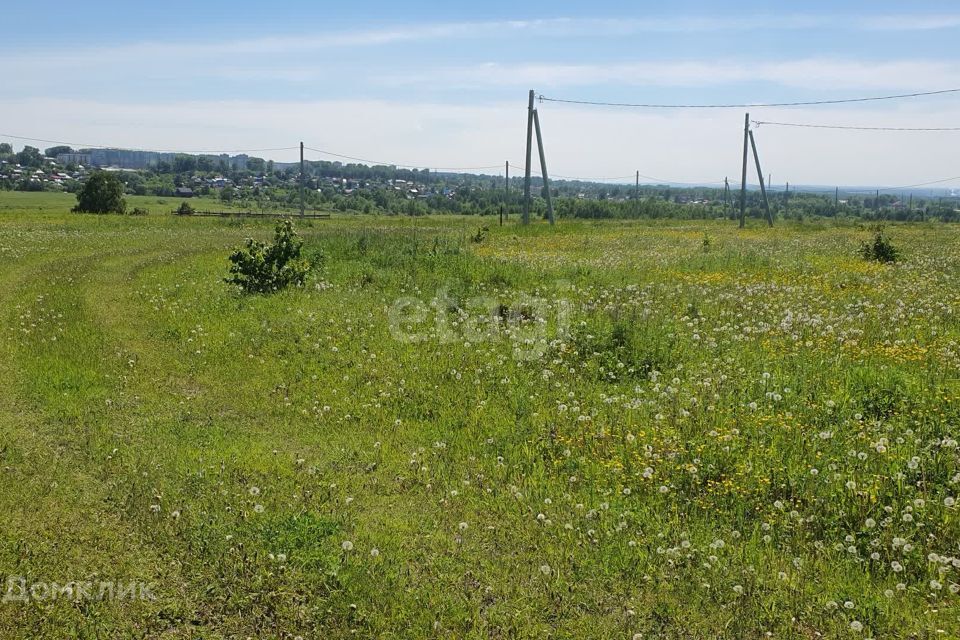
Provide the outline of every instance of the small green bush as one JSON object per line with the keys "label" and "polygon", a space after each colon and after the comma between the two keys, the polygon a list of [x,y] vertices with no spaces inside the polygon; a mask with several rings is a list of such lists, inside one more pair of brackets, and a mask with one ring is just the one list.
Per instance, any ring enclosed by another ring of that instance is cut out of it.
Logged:
{"label": "small green bush", "polygon": [[130,215],[138,216],[147,215],[150,213],[147,209],[139,207],[135,207],[130,213]]}
{"label": "small green bush", "polygon": [[483,226],[478,228],[477,232],[471,237],[471,241],[478,244],[483,243],[486,239],[489,232],[489,227]]}
{"label": "small green bush", "polygon": [[886,263],[892,263],[897,261],[900,257],[900,252],[892,243],[888,236],[884,233],[882,228],[877,228],[871,241],[861,243],[859,253],[864,259]]}
{"label": "small green bush", "polygon": [[180,205],[176,211],[176,215],[192,215],[195,213],[195,209],[187,202],[183,201]]}
{"label": "small green bush", "polygon": [[280,290],[292,284],[302,286],[310,267],[309,263],[301,257],[302,242],[299,238],[290,220],[283,220],[276,225],[273,245],[247,238],[245,247],[236,251],[230,256],[232,277],[225,280],[229,283],[237,285],[247,293],[268,293]]}

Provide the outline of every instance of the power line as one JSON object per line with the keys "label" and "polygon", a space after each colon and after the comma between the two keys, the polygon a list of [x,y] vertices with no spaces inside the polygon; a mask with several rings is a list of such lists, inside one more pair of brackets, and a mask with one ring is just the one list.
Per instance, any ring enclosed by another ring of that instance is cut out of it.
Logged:
{"label": "power line", "polygon": [[[693,187],[709,187],[712,185],[722,185],[724,182],[710,181],[694,182],[670,180],[640,174],[639,177],[646,182],[640,183],[649,186],[654,185],[677,185]],[[636,174],[619,177],[603,178],[578,178],[553,174],[554,177],[569,180],[577,180],[587,182],[596,182],[620,180],[627,180],[634,181]]]}
{"label": "power line", "polygon": [[503,164],[469,167],[433,167],[422,165],[407,164],[374,160],[351,156],[305,146],[304,148],[319,154],[340,158],[352,160],[363,163],[372,165],[391,166],[409,169],[428,169],[436,171],[464,171],[494,169],[503,169]]}
{"label": "power line", "polygon": [[806,128],[844,130],[885,131],[924,132],[935,132],[960,131],[960,127],[882,127],[839,125],[829,125],[802,123],[791,123],[753,120],[752,123],[758,126],[763,125]]}
{"label": "power line", "polygon": [[637,108],[692,109],[756,108],[769,107],[783,107],[829,105],[848,103],[857,103],[889,100],[958,93],[960,93],[960,88],[933,91],[868,97],[809,101],[756,103],[729,104],[673,104],[608,102],[555,98],[538,95],[540,102],[551,102],[595,106]]}
{"label": "power line", "polygon": [[[549,175],[552,178],[557,178],[565,180],[587,182],[599,182],[631,179],[634,179],[634,174],[626,176],[606,177],[582,177],[570,176],[553,173]],[[533,176],[531,177],[540,178],[537,176]]]}
{"label": "power line", "polygon": [[[595,182],[599,183],[620,180],[633,180],[639,175],[635,172],[628,175],[607,177],[595,177],[573,176],[551,173],[549,177],[572,181],[591,182]],[[723,181],[712,181],[690,182],[668,180],[647,175],[640,173],[639,177],[656,184],[701,186],[708,185],[723,185]],[[515,166],[520,167],[522,172],[525,163],[510,161],[511,167]],[[540,179],[538,176],[532,175],[533,179]],[[518,178],[523,178],[522,173]]]}
{"label": "power line", "polygon": [[956,177],[947,178],[914,184],[895,187],[881,188],[878,191],[886,191],[908,189],[926,186],[948,182],[960,180],[960,176],[954,176]]}
{"label": "power line", "polygon": [[37,142],[81,148],[93,148],[100,149],[143,152],[166,153],[203,154],[249,153],[294,150],[300,148],[295,146],[278,148],[248,149],[222,150],[190,150],[156,149],[134,148],[118,146],[78,143],[21,136],[10,134],[0,133],[0,137],[33,142]]}
{"label": "power line", "polygon": [[[0,133],[0,137],[36,142],[65,145],[73,147],[163,153],[206,154],[237,153],[246,153],[297,150],[299,146],[252,149],[190,151],[136,148],[88,144],[29,137]],[[503,164],[467,167],[429,167],[422,165],[417,165],[378,161],[336,153],[306,146],[303,148],[320,154],[357,161],[363,163],[413,169],[428,169],[436,171],[469,171],[493,169],[503,169]],[[836,127],[828,125],[812,125],[763,121],[754,121],[754,124],[824,128],[847,128],[871,130],[920,131],[954,131],[960,128],[904,128],[882,127]],[[606,181],[633,180],[638,174],[633,173],[629,175],[609,177],[587,177],[552,174],[552,177],[564,180],[601,183]],[[657,184],[697,186],[722,185],[724,182],[712,181],[697,182],[668,180],[639,173],[639,177]],[[960,180],[960,176],[951,177],[895,187],[880,187],[879,191],[893,191],[927,186]],[[523,167],[524,163],[510,161],[512,167]],[[848,194],[861,192],[847,190]],[[523,177],[514,175],[515,180]],[[766,106],[783,106],[770,104]]]}
{"label": "power line", "polygon": [[716,185],[722,185],[725,183],[721,181],[703,181],[699,182],[679,181],[674,181],[657,178],[651,176],[647,176],[643,174],[639,174],[639,177],[645,179],[658,183],[670,185],[686,185],[693,186]]}
{"label": "power line", "polygon": [[[68,146],[76,148],[89,148],[111,150],[162,153],[204,154],[248,153],[299,150],[298,146],[251,149],[217,150],[192,150],[136,148],[110,145],[80,143],[15,135],[0,132],[0,137],[26,141]],[[412,165],[388,162],[381,162],[322,150],[305,146],[304,148],[321,154],[353,160],[370,164],[388,165],[405,168],[423,168],[441,171],[460,171],[502,168],[502,164],[472,167],[428,167],[424,165]]]}
{"label": "power line", "polygon": [[[720,185],[725,184],[721,181],[706,181],[696,182],[668,180],[647,175],[640,173],[639,178],[649,181],[645,184],[681,185],[698,186]],[[552,173],[550,177],[566,180],[586,182],[600,182],[620,180],[633,180],[639,175],[635,173],[628,175],[612,177],[578,177]]]}

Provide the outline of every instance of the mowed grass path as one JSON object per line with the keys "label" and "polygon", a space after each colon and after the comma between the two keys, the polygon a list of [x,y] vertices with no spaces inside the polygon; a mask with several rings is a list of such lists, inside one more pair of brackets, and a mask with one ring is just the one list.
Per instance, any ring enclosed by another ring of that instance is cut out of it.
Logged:
{"label": "mowed grass path", "polygon": [[[0,194],[0,295],[4,338],[0,343],[0,575],[33,584],[149,582],[153,599],[37,594],[0,603],[2,637],[291,638],[541,638],[958,637],[960,439],[960,230],[933,224],[891,228],[905,261],[892,267],[865,263],[855,254],[864,229],[813,222],[739,231],[728,222],[590,223],[498,227],[490,219],[349,217],[298,225],[316,267],[305,288],[265,297],[243,297],[224,283],[228,254],[247,236],[270,237],[271,224],[152,215],[138,218],[70,215],[67,196]],[[481,224],[491,227],[481,242],[470,240]]]}

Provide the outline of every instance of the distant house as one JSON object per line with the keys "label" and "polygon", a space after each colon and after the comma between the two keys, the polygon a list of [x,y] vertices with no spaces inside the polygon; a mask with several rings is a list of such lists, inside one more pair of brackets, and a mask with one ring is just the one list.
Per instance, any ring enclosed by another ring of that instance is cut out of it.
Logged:
{"label": "distant house", "polygon": [[175,196],[178,197],[190,198],[194,196],[194,192],[191,188],[185,187],[177,187],[175,191]]}

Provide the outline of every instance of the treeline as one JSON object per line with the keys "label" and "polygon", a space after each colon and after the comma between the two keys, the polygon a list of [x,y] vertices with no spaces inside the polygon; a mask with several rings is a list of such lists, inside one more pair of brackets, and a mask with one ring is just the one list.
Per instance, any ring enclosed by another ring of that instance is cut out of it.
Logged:
{"label": "treeline", "polygon": [[[502,176],[434,172],[429,170],[331,161],[306,162],[305,199],[309,209],[416,216],[434,213],[478,215],[518,214],[522,209],[523,176],[511,177],[508,192]],[[260,158],[243,156],[244,167],[237,166],[238,157],[168,154],[154,166],[146,170],[117,172],[127,194],[172,197],[180,187],[190,187],[196,195],[216,197],[241,208],[260,210],[299,206],[300,163],[282,165]],[[616,185],[592,182],[559,180],[551,183],[551,193],[556,215],[561,218],[594,219],[668,218],[681,219],[736,218],[739,212],[739,194],[736,190],[725,196],[723,189],[708,187],[679,187],[667,185]],[[909,197],[905,194],[769,193],[771,210],[778,218],[851,217],[872,220],[927,220],[960,221],[960,198]],[[69,166],[55,168],[70,175],[54,183],[26,176],[0,175],[0,189],[78,191],[88,172]],[[75,151],[64,145],[43,150],[28,146],[16,154],[8,143],[0,143],[0,160],[34,170],[54,171],[48,158]],[[546,202],[541,179],[534,178],[531,183],[533,216],[546,215]],[[760,191],[747,192],[747,216],[754,219],[765,216]]]}

